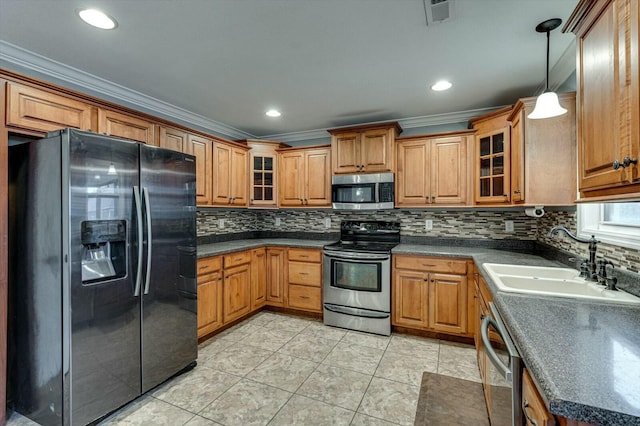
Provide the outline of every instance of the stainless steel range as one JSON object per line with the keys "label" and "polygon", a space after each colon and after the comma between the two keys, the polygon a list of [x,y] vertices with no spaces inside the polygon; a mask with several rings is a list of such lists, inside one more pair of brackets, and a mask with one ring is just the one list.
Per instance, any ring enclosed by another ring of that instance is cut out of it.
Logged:
{"label": "stainless steel range", "polygon": [[400,242],[400,224],[396,222],[372,221],[342,221],[341,226],[341,238],[338,242],[324,246],[324,323],[328,325],[390,336],[391,328],[391,249]]}

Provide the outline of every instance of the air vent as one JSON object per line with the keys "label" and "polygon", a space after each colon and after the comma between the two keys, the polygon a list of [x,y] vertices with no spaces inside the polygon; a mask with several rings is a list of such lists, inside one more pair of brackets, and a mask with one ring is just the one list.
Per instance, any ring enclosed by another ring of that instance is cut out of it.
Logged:
{"label": "air vent", "polygon": [[453,4],[454,0],[423,0],[427,25],[430,25],[443,22],[450,20],[453,16]]}

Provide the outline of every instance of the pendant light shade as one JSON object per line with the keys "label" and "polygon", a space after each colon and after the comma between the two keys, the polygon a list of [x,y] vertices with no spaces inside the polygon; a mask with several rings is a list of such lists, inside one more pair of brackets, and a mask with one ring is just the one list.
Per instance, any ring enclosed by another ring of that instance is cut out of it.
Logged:
{"label": "pendant light shade", "polygon": [[546,33],[547,37],[546,64],[546,75],[545,92],[540,95],[537,99],[534,110],[528,115],[528,118],[533,119],[541,119],[559,116],[564,114],[568,111],[560,105],[557,94],[549,90],[549,54],[550,32],[556,28],[561,24],[562,20],[558,18],[555,18],[544,21],[536,26],[536,31]]}

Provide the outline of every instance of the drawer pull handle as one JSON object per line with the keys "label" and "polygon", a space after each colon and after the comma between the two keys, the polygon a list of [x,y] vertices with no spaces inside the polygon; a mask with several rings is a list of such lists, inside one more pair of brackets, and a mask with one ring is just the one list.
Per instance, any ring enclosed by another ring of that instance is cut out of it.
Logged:
{"label": "drawer pull handle", "polygon": [[529,423],[534,426],[538,426],[537,421],[531,417],[530,416],[527,411],[527,409],[529,406],[529,402],[525,399],[524,398],[522,405],[522,409],[525,416],[528,422]]}
{"label": "drawer pull handle", "polygon": [[303,258],[307,258],[310,256],[306,255],[299,255],[299,257]]}
{"label": "drawer pull handle", "polygon": [[201,266],[200,265],[199,270],[203,270],[208,268],[210,266],[206,265],[205,266]]}
{"label": "drawer pull handle", "polygon": [[422,264],[422,266],[429,267],[434,267],[438,265],[433,264]]}
{"label": "drawer pull handle", "polygon": [[299,275],[309,275],[309,273],[305,272],[299,272]]}
{"label": "drawer pull handle", "polygon": [[299,296],[301,300],[302,299],[309,299],[309,296]]}

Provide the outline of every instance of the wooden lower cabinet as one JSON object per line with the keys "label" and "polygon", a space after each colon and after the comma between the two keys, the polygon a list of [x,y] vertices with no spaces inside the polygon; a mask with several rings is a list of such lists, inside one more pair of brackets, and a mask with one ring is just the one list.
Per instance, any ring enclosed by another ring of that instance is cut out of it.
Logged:
{"label": "wooden lower cabinet", "polygon": [[394,255],[392,290],[393,303],[392,308],[392,324],[406,327],[460,335],[468,335],[467,320],[468,309],[467,304],[467,272],[468,266],[466,260],[417,256]]}
{"label": "wooden lower cabinet", "polygon": [[267,293],[267,262],[266,249],[263,247],[251,250],[251,309],[252,311],[265,305]]}
{"label": "wooden lower cabinet", "polygon": [[198,299],[197,306],[197,317],[198,339],[214,331],[223,325],[222,292],[223,288],[222,281],[222,258],[219,256],[206,258],[199,259],[197,263],[198,273],[197,283],[198,281],[197,294]]}
{"label": "wooden lower cabinet", "polygon": [[268,305],[282,307],[284,306],[285,265],[285,259],[286,249],[282,247],[268,247],[266,250],[266,263],[267,289],[266,302]]}
{"label": "wooden lower cabinet", "polygon": [[225,267],[223,285],[223,319],[224,323],[230,322],[250,312],[251,308],[251,300],[250,283],[251,277],[250,268],[250,264],[246,264],[227,269]]}
{"label": "wooden lower cabinet", "polygon": [[287,248],[287,290],[286,307],[314,312],[322,312],[322,252],[318,249],[292,248]]}
{"label": "wooden lower cabinet", "polygon": [[527,426],[554,426],[556,423],[554,417],[547,409],[542,398],[537,389],[527,369],[523,369],[522,386],[522,407],[525,423]]}

